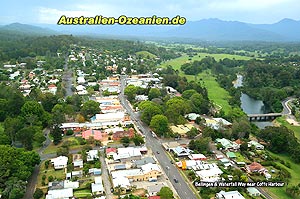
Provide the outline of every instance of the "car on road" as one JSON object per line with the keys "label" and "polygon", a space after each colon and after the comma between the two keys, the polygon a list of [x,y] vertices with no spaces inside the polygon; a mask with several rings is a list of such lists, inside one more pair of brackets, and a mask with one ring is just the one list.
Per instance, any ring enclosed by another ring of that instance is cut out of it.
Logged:
{"label": "car on road", "polygon": [[174,182],[177,183],[178,183],[178,180],[175,178],[174,177]]}
{"label": "car on road", "polygon": [[160,154],[160,152],[158,151],[155,152],[158,154]]}

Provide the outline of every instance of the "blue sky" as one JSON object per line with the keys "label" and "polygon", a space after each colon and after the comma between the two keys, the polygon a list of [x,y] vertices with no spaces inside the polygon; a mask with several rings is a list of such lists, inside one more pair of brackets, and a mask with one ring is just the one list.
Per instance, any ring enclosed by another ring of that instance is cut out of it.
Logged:
{"label": "blue sky", "polygon": [[7,24],[15,22],[34,24],[44,23],[49,24],[55,24],[61,15],[72,16],[91,16],[100,15],[117,17],[124,14],[128,16],[152,16],[152,15],[172,17],[178,15],[185,16],[187,20],[194,21],[207,18],[218,18],[224,20],[239,21],[253,23],[273,23],[285,18],[291,18],[296,20],[300,20],[300,5],[299,0],[171,0],[105,0],[107,1],[99,0],[37,0],[10,0],[2,2],[0,9],[0,24]]}

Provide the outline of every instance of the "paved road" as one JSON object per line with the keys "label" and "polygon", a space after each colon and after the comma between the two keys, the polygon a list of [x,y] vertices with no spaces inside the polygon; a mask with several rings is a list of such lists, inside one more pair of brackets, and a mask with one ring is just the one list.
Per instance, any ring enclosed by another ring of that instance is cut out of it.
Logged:
{"label": "paved road", "polygon": [[[37,179],[40,169],[40,164],[38,165],[36,165],[32,174],[28,181],[26,189],[26,192],[23,198],[24,199],[31,199],[33,198],[33,194],[35,190],[35,188],[37,184]],[[49,135],[50,130],[45,128],[43,132],[46,137],[46,140],[41,148],[39,149],[38,154],[39,154],[41,158],[41,162],[43,161],[45,157],[44,156],[46,155],[43,155],[43,151],[48,147],[51,142],[51,141],[48,135]]]}
{"label": "paved road", "polygon": [[104,151],[101,151],[100,162],[101,162],[102,174],[102,178],[104,185],[105,192],[106,194],[106,198],[108,199],[112,199],[113,197],[113,195],[111,191],[111,187],[112,187],[111,183],[109,179],[108,169],[105,161],[105,156],[103,152]]}
{"label": "paved road", "polygon": [[73,79],[73,74],[72,70],[68,68],[68,56],[66,56],[65,60],[64,69],[64,73],[62,79],[65,90],[66,90],[65,97],[73,95],[72,87]]}
{"label": "paved road", "polygon": [[[124,76],[121,76],[121,88],[120,99],[121,103],[130,115],[133,120],[136,121],[137,126],[145,136],[146,142],[146,146],[152,149],[153,152],[169,179],[172,184],[177,191],[178,194],[181,199],[197,199],[197,198],[194,193],[188,185],[180,174],[176,167],[172,164],[171,164],[170,160],[166,154],[159,140],[158,139],[153,137],[151,133],[151,129],[146,125],[142,122],[140,120],[133,111],[128,102],[125,98],[124,96],[124,92],[125,82]],[[174,179],[178,179],[178,183],[175,182]]]}

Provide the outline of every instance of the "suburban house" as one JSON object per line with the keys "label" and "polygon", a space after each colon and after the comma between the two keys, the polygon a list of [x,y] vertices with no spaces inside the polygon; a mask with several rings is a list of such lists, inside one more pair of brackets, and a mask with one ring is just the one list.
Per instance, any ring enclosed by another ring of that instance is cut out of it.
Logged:
{"label": "suburban house", "polygon": [[91,184],[91,189],[93,194],[95,195],[102,194],[104,193],[104,189],[102,181],[102,177],[100,176],[94,178],[95,182]]}
{"label": "suburban house", "polygon": [[202,154],[191,154],[188,156],[190,160],[200,160],[204,161],[208,159]]}
{"label": "suburban house", "polygon": [[253,162],[249,165],[247,165],[247,171],[251,173],[257,172],[259,173],[263,173],[267,171],[267,169],[265,168],[260,164],[256,162]]}
{"label": "suburban house", "polygon": [[98,130],[95,130],[91,129],[89,130],[83,131],[81,134],[83,138],[87,140],[88,139],[92,137],[96,140],[102,141],[102,132]]}
{"label": "suburban house", "polygon": [[231,159],[236,159],[237,157],[234,152],[230,152],[230,151],[226,153],[226,156]]}
{"label": "suburban house", "polygon": [[165,150],[170,151],[171,151],[172,148],[175,148],[181,145],[177,142],[166,142],[162,144]]}
{"label": "suburban house", "polygon": [[116,131],[113,135],[113,140],[119,140],[123,138],[123,137],[127,137],[132,138],[134,137],[134,129],[132,128],[130,128],[126,131]]}
{"label": "suburban house", "polygon": [[120,177],[121,176],[125,177],[131,181],[135,182],[138,181],[147,181],[150,179],[157,179],[157,177],[161,175],[161,170],[157,164],[148,163],[148,164],[142,166],[141,169],[134,169],[122,170],[112,171],[111,174],[113,179],[119,179]]}
{"label": "suburban house", "polygon": [[134,160],[140,160],[142,155],[140,150],[141,149],[132,147],[128,147],[126,148],[118,148],[117,150],[117,154],[114,154],[113,157],[114,161],[119,161],[124,162]]}
{"label": "suburban house", "polygon": [[223,191],[220,191],[220,192],[216,194],[216,199],[246,199],[237,191],[231,191],[227,192]]}
{"label": "suburban house", "polygon": [[113,186],[114,188],[119,186],[125,190],[125,191],[130,189],[131,185],[130,186],[130,182],[128,178],[124,176],[119,176],[117,175],[113,176],[112,174],[112,180]]}
{"label": "suburban house", "polygon": [[252,140],[248,142],[248,147],[254,146],[256,150],[264,150],[264,146],[261,144],[253,140]]}
{"label": "suburban house", "polygon": [[147,189],[149,196],[156,196],[161,189],[161,188],[165,186],[164,184],[155,184],[157,185],[148,186]]}
{"label": "suburban house", "polygon": [[91,161],[98,160],[99,159],[98,150],[91,150],[87,152],[87,161]]}
{"label": "suburban house", "polygon": [[261,195],[260,191],[259,191],[254,187],[248,187],[247,189],[246,187],[248,194],[249,192],[249,195],[253,197],[257,197]]}
{"label": "suburban house", "polygon": [[65,189],[61,189],[49,190],[47,196],[46,194],[46,199],[68,199],[73,197],[73,189],[71,188],[67,188]]}
{"label": "suburban house", "polygon": [[100,168],[92,168],[90,169],[89,170],[89,174],[96,175],[101,175],[102,172]]}
{"label": "suburban house", "polygon": [[216,138],[216,143],[220,143],[221,144],[223,149],[226,150],[238,150],[240,148],[240,144],[239,146],[238,144],[227,139],[223,138],[222,139],[218,138],[217,140]]}
{"label": "suburban house", "polygon": [[142,160],[137,160],[133,163],[133,167],[136,168],[141,168],[142,166],[147,164],[150,163],[154,164],[155,162],[154,158],[152,157],[146,157],[144,158],[140,159]]}
{"label": "suburban house", "polygon": [[223,128],[226,128],[231,126],[233,124],[231,123],[226,120],[222,118],[204,118],[205,120],[205,125],[212,128],[216,130]]}
{"label": "suburban house", "polygon": [[62,169],[67,167],[68,159],[68,157],[64,156],[59,156],[59,157],[52,159],[51,160],[52,165],[53,163],[54,169]]}
{"label": "suburban house", "polygon": [[217,167],[212,168],[207,170],[205,170],[195,171],[196,175],[200,177],[200,181],[209,182],[215,182],[220,180],[220,175],[224,172]]}
{"label": "suburban house", "polygon": [[73,154],[73,163],[74,167],[76,167],[83,168],[83,162],[82,155],[80,154]]}
{"label": "suburban house", "polygon": [[171,149],[174,154],[178,156],[176,157],[182,157],[191,155],[190,154],[190,150],[181,146],[177,146],[179,147],[173,148]]}
{"label": "suburban house", "polygon": [[117,149],[115,148],[106,148],[106,154],[107,158],[112,158],[114,154],[117,154]]}

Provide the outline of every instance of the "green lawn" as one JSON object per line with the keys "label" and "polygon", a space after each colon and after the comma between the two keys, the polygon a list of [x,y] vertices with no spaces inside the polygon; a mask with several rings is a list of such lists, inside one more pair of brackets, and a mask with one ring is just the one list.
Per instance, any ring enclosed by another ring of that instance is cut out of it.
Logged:
{"label": "green lawn", "polygon": [[139,55],[146,58],[147,57],[154,58],[158,57],[157,56],[147,51],[138,51],[140,52],[136,52],[136,55],[140,56]]}
{"label": "green lawn", "polygon": [[[45,168],[45,164],[43,163],[46,161],[44,161],[41,163],[39,175],[38,176],[37,187],[43,188],[44,188],[47,187],[48,183],[48,176],[54,176],[52,177],[60,179],[64,180],[66,176],[64,169],[56,170],[55,171],[53,167],[50,162],[48,169]],[[46,179],[45,181],[46,185],[43,187],[42,184],[42,176],[45,175],[46,175]]]}
{"label": "green lawn", "polygon": [[44,154],[56,153],[58,148],[62,146],[63,142],[68,140],[69,141],[73,142],[75,144],[71,146],[70,145],[69,150],[79,149],[83,148],[84,145],[79,145],[79,142],[75,139],[77,138],[71,137],[67,137],[69,138],[64,138],[61,143],[60,143],[57,145],[55,145],[52,143],[45,149]]}
{"label": "green lawn", "polygon": [[237,155],[236,161],[239,162],[245,162],[246,163],[250,161],[248,160],[244,157],[244,156],[239,153],[241,152],[235,152],[236,157]]}
{"label": "green lawn", "polygon": [[92,195],[91,190],[87,189],[83,189],[85,190],[77,190],[79,191],[74,190],[74,196],[77,198],[85,198]]}
{"label": "green lawn", "polygon": [[294,130],[295,135],[298,139],[299,141],[300,139],[300,126],[294,126],[290,124],[285,120],[285,116],[281,116],[283,117],[276,118],[276,122],[277,122],[281,125],[286,126],[289,130],[290,128],[293,132]]}
{"label": "green lawn", "polygon": [[[294,185],[298,185],[298,184],[300,181],[300,174],[299,176],[300,170],[300,164],[297,164],[292,161],[287,155],[279,154],[275,154],[271,152],[268,152],[274,157],[276,157],[280,159],[290,163],[291,167],[292,168],[289,168],[283,165],[277,161],[277,165],[278,164],[289,171],[291,173],[291,177],[289,183],[290,186]],[[282,188],[267,188],[269,191],[273,193],[272,196],[274,196],[275,199],[287,198],[287,199],[291,198],[285,192],[285,187],[280,187]]]}
{"label": "green lawn", "polygon": [[214,54],[202,53],[198,53],[197,55],[193,57],[189,57],[188,55],[184,55],[178,58],[162,63],[161,66],[162,67],[172,66],[174,70],[179,70],[179,74],[186,77],[189,81],[195,80],[198,81],[203,81],[206,88],[207,88],[208,92],[208,96],[211,101],[218,107],[222,107],[222,108],[226,115],[231,109],[231,107],[228,103],[228,101],[230,97],[229,93],[219,85],[216,81],[215,77],[211,74],[210,70],[207,70],[197,75],[196,77],[192,75],[185,75],[181,70],[180,72],[180,67],[185,63],[190,62],[196,60],[200,60],[207,56],[211,56],[218,60],[226,58],[232,59],[247,60],[251,59],[251,57],[241,56],[237,55],[223,54]]}

